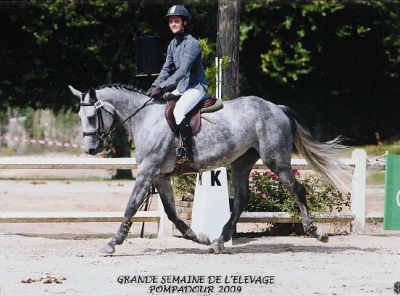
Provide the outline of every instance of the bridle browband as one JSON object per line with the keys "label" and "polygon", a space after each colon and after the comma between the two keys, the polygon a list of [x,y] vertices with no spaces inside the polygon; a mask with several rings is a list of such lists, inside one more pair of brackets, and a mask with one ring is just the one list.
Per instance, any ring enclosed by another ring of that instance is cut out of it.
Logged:
{"label": "bridle browband", "polygon": [[[104,103],[96,98],[96,100],[92,103],[83,103],[85,102],[80,103],[80,106],[94,106],[96,110],[97,119],[97,130],[92,132],[83,132],[83,136],[96,136],[102,140],[103,140],[107,139],[115,129],[122,125],[127,121],[133,117],[145,107],[153,98],[149,98],[141,107],[132,114],[129,116],[124,120],[111,127],[109,131],[105,131],[104,122],[101,110],[104,110],[111,115],[114,116],[114,114],[104,108]],[[82,101],[85,95],[86,94],[82,94]]]}

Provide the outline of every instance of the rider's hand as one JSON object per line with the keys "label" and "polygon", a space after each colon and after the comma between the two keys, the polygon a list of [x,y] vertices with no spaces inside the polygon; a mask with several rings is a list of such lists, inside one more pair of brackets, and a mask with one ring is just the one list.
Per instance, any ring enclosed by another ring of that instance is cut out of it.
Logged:
{"label": "rider's hand", "polygon": [[159,87],[153,86],[147,91],[147,93],[146,94],[152,98],[158,98],[162,96],[162,91]]}
{"label": "rider's hand", "polygon": [[169,101],[173,100],[178,101],[178,99],[182,96],[180,95],[176,95],[172,93],[168,92],[167,92],[163,94],[162,98],[167,101]]}

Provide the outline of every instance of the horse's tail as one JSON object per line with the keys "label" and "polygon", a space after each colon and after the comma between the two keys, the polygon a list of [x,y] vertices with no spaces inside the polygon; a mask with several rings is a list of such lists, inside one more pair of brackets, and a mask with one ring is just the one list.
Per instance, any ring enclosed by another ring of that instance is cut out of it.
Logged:
{"label": "horse's tail", "polygon": [[350,166],[345,164],[339,159],[344,157],[339,151],[341,149],[346,147],[341,144],[342,137],[338,137],[331,141],[327,142],[321,142],[314,138],[294,110],[286,106],[278,105],[290,120],[292,125],[294,144],[297,150],[305,159],[310,166],[325,179],[344,193],[350,192],[351,183],[353,170]]}

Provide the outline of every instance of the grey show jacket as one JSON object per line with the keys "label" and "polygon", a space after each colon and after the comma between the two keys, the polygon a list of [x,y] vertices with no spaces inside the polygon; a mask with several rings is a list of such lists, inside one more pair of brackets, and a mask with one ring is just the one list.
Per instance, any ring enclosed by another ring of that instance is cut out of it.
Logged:
{"label": "grey show jacket", "polygon": [[161,70],[159,75],[152,85],[160,88],[164,91],[169,91],[175,88],[181,93],[182,93],[191,88],[203,88],[206,92],[208,89],[208,85],[205,76],[203,65],[202,54],[200,46],[198,41],[188,33],[184,33],[176,36],[170,43],[167,50],[166,60]]}

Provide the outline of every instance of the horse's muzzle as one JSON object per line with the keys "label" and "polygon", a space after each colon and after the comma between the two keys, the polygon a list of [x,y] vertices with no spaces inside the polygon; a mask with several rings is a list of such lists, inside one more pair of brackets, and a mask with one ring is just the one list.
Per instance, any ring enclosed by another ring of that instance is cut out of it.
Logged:
{"label": "horse's muzzle", "polygon": [[93,155],[97,154],[97,149],[88,149],[87,153],[91,155]]}

